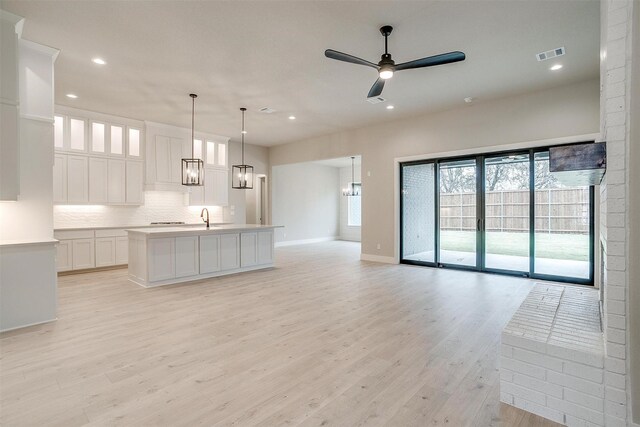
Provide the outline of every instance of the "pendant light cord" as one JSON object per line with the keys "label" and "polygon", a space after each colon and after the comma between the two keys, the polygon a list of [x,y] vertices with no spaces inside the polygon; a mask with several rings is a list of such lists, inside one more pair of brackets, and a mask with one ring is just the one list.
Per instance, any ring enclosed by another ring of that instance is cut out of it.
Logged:
{"label": "pendant light cord", "polygon": [[243,166],[245,164],[244,159],[244,145],[245,125],[245,114],[246,108],[242,107],[240,109],[242,113],[242,121],[241,142],[241,162]]}
{"label": "pendant light cord", "polygon": [[352,188],[351,190],[354,195],[355,195],[355,186],[354,169],[354,158],[353,156],[351,157],[352,161]]}
{"label": "pendant light cord", "polygon": [[192,149],[192,154],[191,158],[193,159],[195,158],[195,154],[194,129],[194,120],[195,102],[195,98],[198,96],[195,94],[189,94],[192,98],[192,143],[191,141]]}

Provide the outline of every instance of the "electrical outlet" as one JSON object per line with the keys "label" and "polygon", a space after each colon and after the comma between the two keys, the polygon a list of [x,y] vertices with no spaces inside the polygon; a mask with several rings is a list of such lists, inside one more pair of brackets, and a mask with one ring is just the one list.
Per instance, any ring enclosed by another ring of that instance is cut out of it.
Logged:
{"label": "electrical outlet", "polygon": [[377,249],[380,250],[381,248],[381,246],[379,242],[377,245]]}
{"label": "electrical outlet", "polygon": [[371,171],[367,171],[367,176],[370,177],[371,175]]}

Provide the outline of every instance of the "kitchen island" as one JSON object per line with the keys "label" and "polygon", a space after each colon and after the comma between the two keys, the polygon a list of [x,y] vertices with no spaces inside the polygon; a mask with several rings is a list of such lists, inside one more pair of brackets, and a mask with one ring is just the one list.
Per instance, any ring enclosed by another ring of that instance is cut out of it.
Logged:
{"label": "kitchen island", "polygon": [[280,226],[243,224],[213,226],[208,229],[204,226],[198,227],[172,227],[128,229],[129,260],[128,267],[129,280],[144,287],[153,287],[273,267],[274,263],[274,229]]}

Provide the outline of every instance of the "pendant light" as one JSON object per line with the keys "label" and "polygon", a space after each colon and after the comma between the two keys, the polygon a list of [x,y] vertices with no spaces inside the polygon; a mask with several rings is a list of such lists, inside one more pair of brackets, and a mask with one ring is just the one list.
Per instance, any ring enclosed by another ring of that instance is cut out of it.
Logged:
{"label": "pendant light", "polygon": [[246,133],[245,128],[245,114],[246,108],[239,108],[242,113],[241,149],[241,165],[232,165],[232,188],[237,189],[253,189],[253,179],[254,175],[252,166],[244,164],[244,137]]}
{"label": "pendant light", "polygon": [[189,186],[204,186],[204,163],[202,159],[195,158],[194,125],[195,99],[198,96],[195,94],[188,95],[192,98],[192,123],[191,142],[192,154],[191,158],[182,158],[182,185]]}
{"label": "pendant light", "polygon": [[351,158],[352,179],[350,183],[347,187],[343,189],[342,194],[345,196],[360,196],[360,186],[359,184],[356,188],[356,185],[354,177],[354,161],[355,157],[352,156]]}

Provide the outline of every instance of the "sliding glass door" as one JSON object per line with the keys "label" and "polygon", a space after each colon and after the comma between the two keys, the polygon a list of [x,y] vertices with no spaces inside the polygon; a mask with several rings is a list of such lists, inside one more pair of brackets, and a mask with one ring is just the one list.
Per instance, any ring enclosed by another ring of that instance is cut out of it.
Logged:
{"label": "sliding glass door", "polygon": [[423,163],[425,164],[405,165],[402,169],[402,215],[403,257],[406,261],[424,263],[434,266],[436,257],[435,250],[436,239],[435,216],[435,208],[436,204],[435,195],[435,163]]}
{"label": "sliding glass door", "polygon": [[484,265],[487,270],[510,271],[524,273],[528,272],[530,268],[530,165],[528,153],[515,154],[486,157],[484,161],[484,221],[481,225],[484,231]]}
{"label": "sliding glass door", "polygon": [[514,152],[490,154],[464,158],[441,159],[401,164],[401,262],[429,266],[448,267],[517,275],[535,278],[589,284],[593,283],[593,237],[594,230],[593,187],[568,186],[557,180],[549,171],[549,154],[547,149],[530,149]]}
{"label": "sliding glass door", "polygon": [[450,161],[443,161],[438,163],[439,179],[439,264],[454,265],[475,268],[478,264],[477,255],[478,251],[477,226],[477,184],[478,178],[475,158]]}

